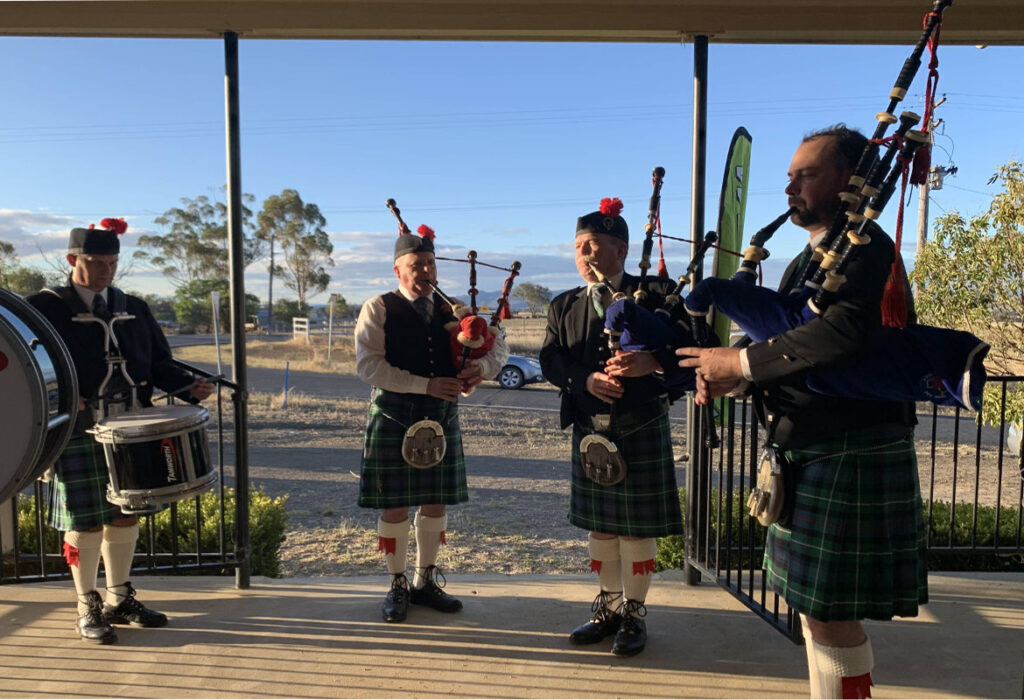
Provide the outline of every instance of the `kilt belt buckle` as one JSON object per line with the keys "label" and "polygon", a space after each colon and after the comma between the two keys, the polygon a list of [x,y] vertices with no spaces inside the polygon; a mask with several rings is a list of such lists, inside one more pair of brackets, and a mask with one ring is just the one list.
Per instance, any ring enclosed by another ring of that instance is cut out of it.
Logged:
{"label": "kilt belt buckle", "polygon": [[424,469],[433,467],[442,461],[446,452],[446,442],[442,425],[435,420],[425,419],[417,422],[410,426],[405,433],[402,444],[402,456],[406,463],[415,468]]}
{"label": "kilt belt buckle", "polygon": [[766,527],[780,520],[786,505],[786,488],[783,464],[785,458],[778,454],[773,447],[769,446],[762,452],[756,485],[752,490],[747,502],[747,506],[750,516],[756,517],[759,523]]}
{"label": "kilt belt buckle", "polygon": [[[582,467],[586,476],[596,483],[603,486],[612,486],[624,480],[627,472],[627,465],[623,456],[616,444],[603,435],[595,432],[584,436],[579,445]],[[593,416],[594,428],[604,425],[600,420],[601,416]]]}

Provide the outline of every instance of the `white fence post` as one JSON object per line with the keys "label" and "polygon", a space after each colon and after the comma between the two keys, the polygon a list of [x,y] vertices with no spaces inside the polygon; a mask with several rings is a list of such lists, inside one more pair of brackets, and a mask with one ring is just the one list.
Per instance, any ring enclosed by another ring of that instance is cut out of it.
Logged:
{"label": "white fence post", "polygon": [[309,318],[300,318],[296,317],[292,319],[293,331],[293,339],[300,337],[304,337],[307,344],[309,344]]}

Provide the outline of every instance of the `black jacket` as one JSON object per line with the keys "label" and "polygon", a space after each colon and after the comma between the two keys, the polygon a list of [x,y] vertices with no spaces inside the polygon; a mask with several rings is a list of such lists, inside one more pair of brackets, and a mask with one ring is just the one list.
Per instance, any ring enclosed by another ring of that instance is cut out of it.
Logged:
{"label": "black jacket", "polygon": [[[827,307],[823,315],[799,327],[748,347],[747,356],[754,387],[755,407],[773,442],[785,448],[801,447],[834,438],[849,430],[890,430],[898,432],[917,423],[913,403],[866,400],[825,396],[808,390],[803,378],[808,370],[824,371],[850,363],[873,344],[881,323],[880,303],[895,253],[894,243],[882,229],[872,224],[868,229],[872,241],[859,250],[846,269],[846,281],[839,290],[837,300]],[[913,321],[913,303],[908,283],[904,275],[909,317]],[[784,276],[780,289],[786,288],[789,277],[796,273],[794,260]]]}
{"label": "black jacket", "polygon": [[[601,320],[593,310],[585,285],[562,293],[549,304],[545,339],[539,356],[544,378],[560,389],[561,404],[560,409],[561,427],[565,428],[576,419],[608,412],[609,406],[586,391],[586,380],[591,373],[603,370],[604,364],[611,355]],[[650,375],[636,378],[621,378],[626,392],[616,403],[616,411],[628,411],[630,407],[650,403],[651,399],[667,394],[672,401],[679,395],[669,391],[662,377]],[[675,286],[671,281],[657,278],[648,278],[646,307],[653,310],[663,306],[664,296]],[[662,366],[672,372],[678,363],[671,348],[654,353]],[[619,290],[631,298],[639,283],[639,278],[624,273]],[[682,304],[678,304],[673,315],[674,320],[686,316]]]}
{"label": "black jacket", "polygon": [[[124,310],[136,318],[114,324],[115,332],[129,375],[135,383],[140,404],[144,407],[150,406],[154,387],[173,393],[182,391],[182,397],[188,400],[187,390],[195,379],[190,373],[174,365],[169,345],[145,301],[110,287],[108,291],[108,305],[112,311]],[[43,291],[28,297],[26,301],[42,313],[65,341],[75,366],[81,396],[90,401],[94,400],[107,370],[103,329],[95,322],[76,322],[72,320],[75,315],[90,313],[72,285]]]}

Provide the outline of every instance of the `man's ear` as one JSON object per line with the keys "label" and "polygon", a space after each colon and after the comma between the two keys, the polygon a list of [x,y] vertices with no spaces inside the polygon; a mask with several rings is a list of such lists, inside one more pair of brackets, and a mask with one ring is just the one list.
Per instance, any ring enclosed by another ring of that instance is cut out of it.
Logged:
{"label": "man's ear", "polygon": [[66,259],[70,266],[74,267],[76,263],[76,258],[77,256],[71,254],[67,254]]}

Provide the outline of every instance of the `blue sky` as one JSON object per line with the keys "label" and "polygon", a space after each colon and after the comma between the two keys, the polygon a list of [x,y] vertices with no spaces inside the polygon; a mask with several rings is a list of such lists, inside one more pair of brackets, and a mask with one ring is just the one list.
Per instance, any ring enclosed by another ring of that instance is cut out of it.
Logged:
{"label": "blue sky", "polygon": [[[240,41],[243,189],[258,201],[289,187],[320,206],[335,246],[332,290],[354,303],[392,287],[391,252],[396,226],[383,201],[394,196],[410,226],[426,223],[436,230],[441,254],[456,258],[475,248],[481,260],[506,266],[514,259],[523,261],[522,279],[558,290],[577,284],[571,254],[575,220],[607,196],[622,197],[634,242],[627,268],[635,271],[654,166],[666,167],[661,218],[665,234],[687,237],[690,219],[692,44],[654,44],[247,41]],[[120,215],[129,220],[126,255],[137,235],[159,231],[152,219],[187,197],[216,194],[225,180],[223,43],[215,40],[55,39],[0,37],[0,90],[6,99],[0,118],[0,239],[14,243],[25,264],[39,264],[40,248],[52,256],[63,252],[69,228]],[[710,45],[706,228],[713,228],[725,153],[734,128],[744,125],[754,137],[745,237],[785,209],[785,176],[791,153],[805,132],[840,120],[869,132],[911,47],[738,46]],[[939,93],[945,94],[933,163],[960,169],[932,198],[932,217],[955,209],[969,215],[983,211],[995,190],[986,182],[1001,162],[1024,158],[1024,97],[1017,90],[1024,65],[1024,49],[942,46]],[[787,225],[772,240],[765,280],[776,279],[783,263],[804,245],[805,233]],[[168,294],[173,288],[159,273],[136,267],[125,288]],[[466,266],[440,263],[441,287],[460,295],[468,285]],[[903,252],[911,266],[918,222],[916,191],[906,214]],[[923,113],[926,66],[922,67],[902,108]],[[670,273],[678,276],[688,259],[688,245],[665,241]],[[247,269],[247,289],[266,299],[265,261]],[[496,291],[504,274],[484,272],[477,287]],[[892,233],[896,199],[886,209],[882,221]],[[288,295],[278,282],[274,296]]]}

